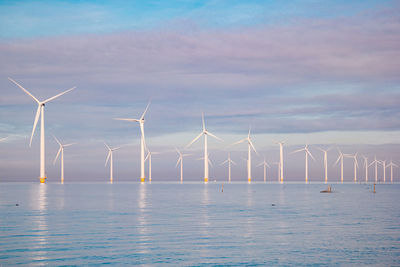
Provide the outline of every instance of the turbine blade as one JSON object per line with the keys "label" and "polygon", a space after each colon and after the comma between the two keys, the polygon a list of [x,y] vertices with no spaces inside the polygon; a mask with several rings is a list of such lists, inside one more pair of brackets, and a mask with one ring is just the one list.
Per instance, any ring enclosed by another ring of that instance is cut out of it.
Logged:
{"label": "turbine blade", "polygon": [[213,166],[213,165],[210,159],[208,157],[208,162],[211,166],[212,168]]}
{"label": "turbine blade", "polygon": [[311,153],[307,148],[306,151],[311,157],[315,162],[315,159]]}
{"label": "turbine blade", "polygon": [[247,141],[247,138],[245,138],[243,139],[238,141],[232,144],[232,145],[236,145],[244,142]]}
{"label": "turbine blade", "polygon": [[61,142],[52,134],[53,137],[57,143],[61,146],[62,146]]}
{"label": "turbine blade", "polygon": [[133,122],[138,122],[140,121],[136,119],[124,118],[114,118],[114,120],[128,121]]}
{"label": "turbine blade", "polygon": [[335,160],[334,166],[337,165],[337,164],[341,158],[342,156],[342,155],[341,153],[336,161]]}
{"label": "turbine blade", "polygon": [[106,166],[111,155],[112,151],[110,149],[106,159],[105,166]]}
{"label": "turbine blade", "polygon": [[288,154],[292,154],[300,152],[306,150],[303,148],[301,149],[299,149],[291,152]]}
{"label": "turbine blade", "polygon": [[67,147],[75,144],[77,143],[71,143],[63,145],[63,147]]}
{"label": "turbine blade", "polygon": [[33,98],[39,105],[40,103],[40,101],[27,90],[24,88],[19,84],[17,82],[10,78],[8,78],[9,80],[15,84],[20,88],[27,94]]}
{"label": "turbine blade", "polygon": [[257,155],[258,153],[255,148],[251,140],[249,138],[248,140],[250,145],[255,152]]}
{"label": "turbine blade", "polygon": [[177,164],[176,162],[175,168],[176,168],[182,159],[182,157],[181,155],[178,159]]}
{"label": "turbine blade", "polygon": [[204,114],[202,111],[202,121],[203,131],[206,131],[205,125]]}
{"label": "turbine blade", "polygon": [[151,152],[148,152],[144,160],[144,161],[148,161],[147,160],[150,156]]}
{"label": "turbine blade", "polygon": [[53,162],[53,166],[54,165],[62,149],[61,145],[60,147]]}
{"label": "turbine blade", "polygon": [[223,161],[225,162],[220,163],[220,165],[223,165],[229,161],[227,160]]}
{"label": "turbine blade", "polygon": [[107,150],[111,150],[111,149],[104,141],[104,145],[109,149]]}
{"label": "turbine blade", "polygon": [[238,165],[232,160],[231,159],[231,163],[235,165]]}
{"label": "turbine blade", "polygon": [[41,107],[39,104],[38,107],[35,118],[32,131],[31,135],[30,142],[29,146],[31,146],[32,141],[35,130],[38,122],[41,111]]}
{"label": "turbine blade", "polygon": [[222,139],[207,131],[207,134],[213,137],[218,140],[223,141]]}
{"label": "turbine blade", "polygon": [[140,118],[141,121],[144,117],[151,103],[151,101],[149,101],[147,106],[146,106],[145,110]]}
{"label": "turbine blade", "polygon": [[49,102],[61,96],[62,95],[63,95],[75,89],[77,87],[73,87],[65,91],[54,96],[49,98],[42,102],[45,103]]}
{"label": "turbine blade", "polygon": [[185,148],[188,148],[189,147],[200,138],[203,134],[203,132],[201,132],[198,136],[191,141]]}

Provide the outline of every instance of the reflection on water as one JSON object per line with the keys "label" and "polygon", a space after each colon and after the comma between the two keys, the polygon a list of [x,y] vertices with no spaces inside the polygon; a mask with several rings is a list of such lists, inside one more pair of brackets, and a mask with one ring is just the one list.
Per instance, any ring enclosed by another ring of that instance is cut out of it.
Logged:
{"label": "reflection on water", "polygon": [[247,183],[226,185],[222,194],[218,183],[200,184],[153,184],[89,184],[4,184],[0,185],[0,266],[24,265],[79,266],[95,266],[105,264],[116,266],[137,264],[156,266],[164,265],[195,266],[209,265],[216,266],[230,265],[234,266],[249,265],[270,266],[341,265],[362,266],[366,265],[387,266],[400,266],[400,205],[398,205],[400,185],[378,185],[377,194],[372,194],[371,187],[360,185],[335,185],[335,194],[319,194],[325,185],[267,184]]}
{"label": "reflection on water", "polygon": [[35,184],[34,187],[33,194],[31,195],[32,203],[36,203],[36,207],[37,211],[35,216],[32,221],[34,225],[34,235],[32,246],[33,250],[32,259],[34,261],[43,261],[47,260],[48,234],[47,214],[48,200],[47,194],[48,184]]}
{"label": "reflection on water", "polygon": [[148,206],[147,199],[147,186],[149,186],[145,183],[141,183],[139,186],[139,192],[138,197],[139,195],[138,204],[138,215],[137,219],[138,223],[138,229],[139,239],[138,246],[139,244],[138,251],[140,253],[149,253],[149,247],[148,245],[151,239],[150,238],[150,228],[148,227],[147,214],[147,204]]}

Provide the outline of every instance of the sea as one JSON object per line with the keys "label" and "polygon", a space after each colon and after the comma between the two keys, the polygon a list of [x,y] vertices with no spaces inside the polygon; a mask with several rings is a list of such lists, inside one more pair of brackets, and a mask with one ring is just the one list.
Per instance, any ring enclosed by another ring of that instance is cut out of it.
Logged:
{"label": "sea", "polygon": [[317,183],[207,183],[131,183],[45,183],[0,183],[0,266],[94,266],[103,265],[122,266],[126,265],[171,266],[400,266],[400,184],[377,184],[375,194],[372,184],[332,184],[333,193],[319,193],[328,185]]}

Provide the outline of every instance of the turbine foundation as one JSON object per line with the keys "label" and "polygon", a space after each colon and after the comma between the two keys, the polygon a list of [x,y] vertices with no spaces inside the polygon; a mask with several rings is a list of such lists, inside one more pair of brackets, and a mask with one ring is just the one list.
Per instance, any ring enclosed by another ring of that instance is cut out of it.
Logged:
{"label": "turbine foundation", "polygon": [[40,177],[40,183],[45,183],[47,178],[48,177]]}
{"label": "turbine foundation", "polygon": [[141,177],[143,178],[140,178],[141,183],[144,183],[145,181],[145,177]]}
{"label": "turbine foundation", "polygon": [[205,183],[208,183],[208,178],[205,177],[204,180]]}

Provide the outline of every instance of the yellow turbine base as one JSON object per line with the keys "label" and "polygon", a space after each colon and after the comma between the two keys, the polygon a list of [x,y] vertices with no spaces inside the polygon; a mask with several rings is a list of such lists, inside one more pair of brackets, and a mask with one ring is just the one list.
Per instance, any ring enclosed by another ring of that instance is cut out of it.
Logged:
{"label": "yellow turbine base", "polygon": [[252,182],[251,181],[251,178],[248,178],[248,183]]}
{"label": "yellow turbine base", "polygon": [[141,178],[140,179],[141,183],[144,183],[145,181],[145,177]]}
{"label": "yellow turbine base", "polygon": [[204,182],[207,183],[208,183],[208,178],[204,178]]}
{"label": "yellow turbine base", "polygon": [[40,183],[45,183],[47,178],[48,177],[44,177],[42,178],[41,176],[40,181]]}

